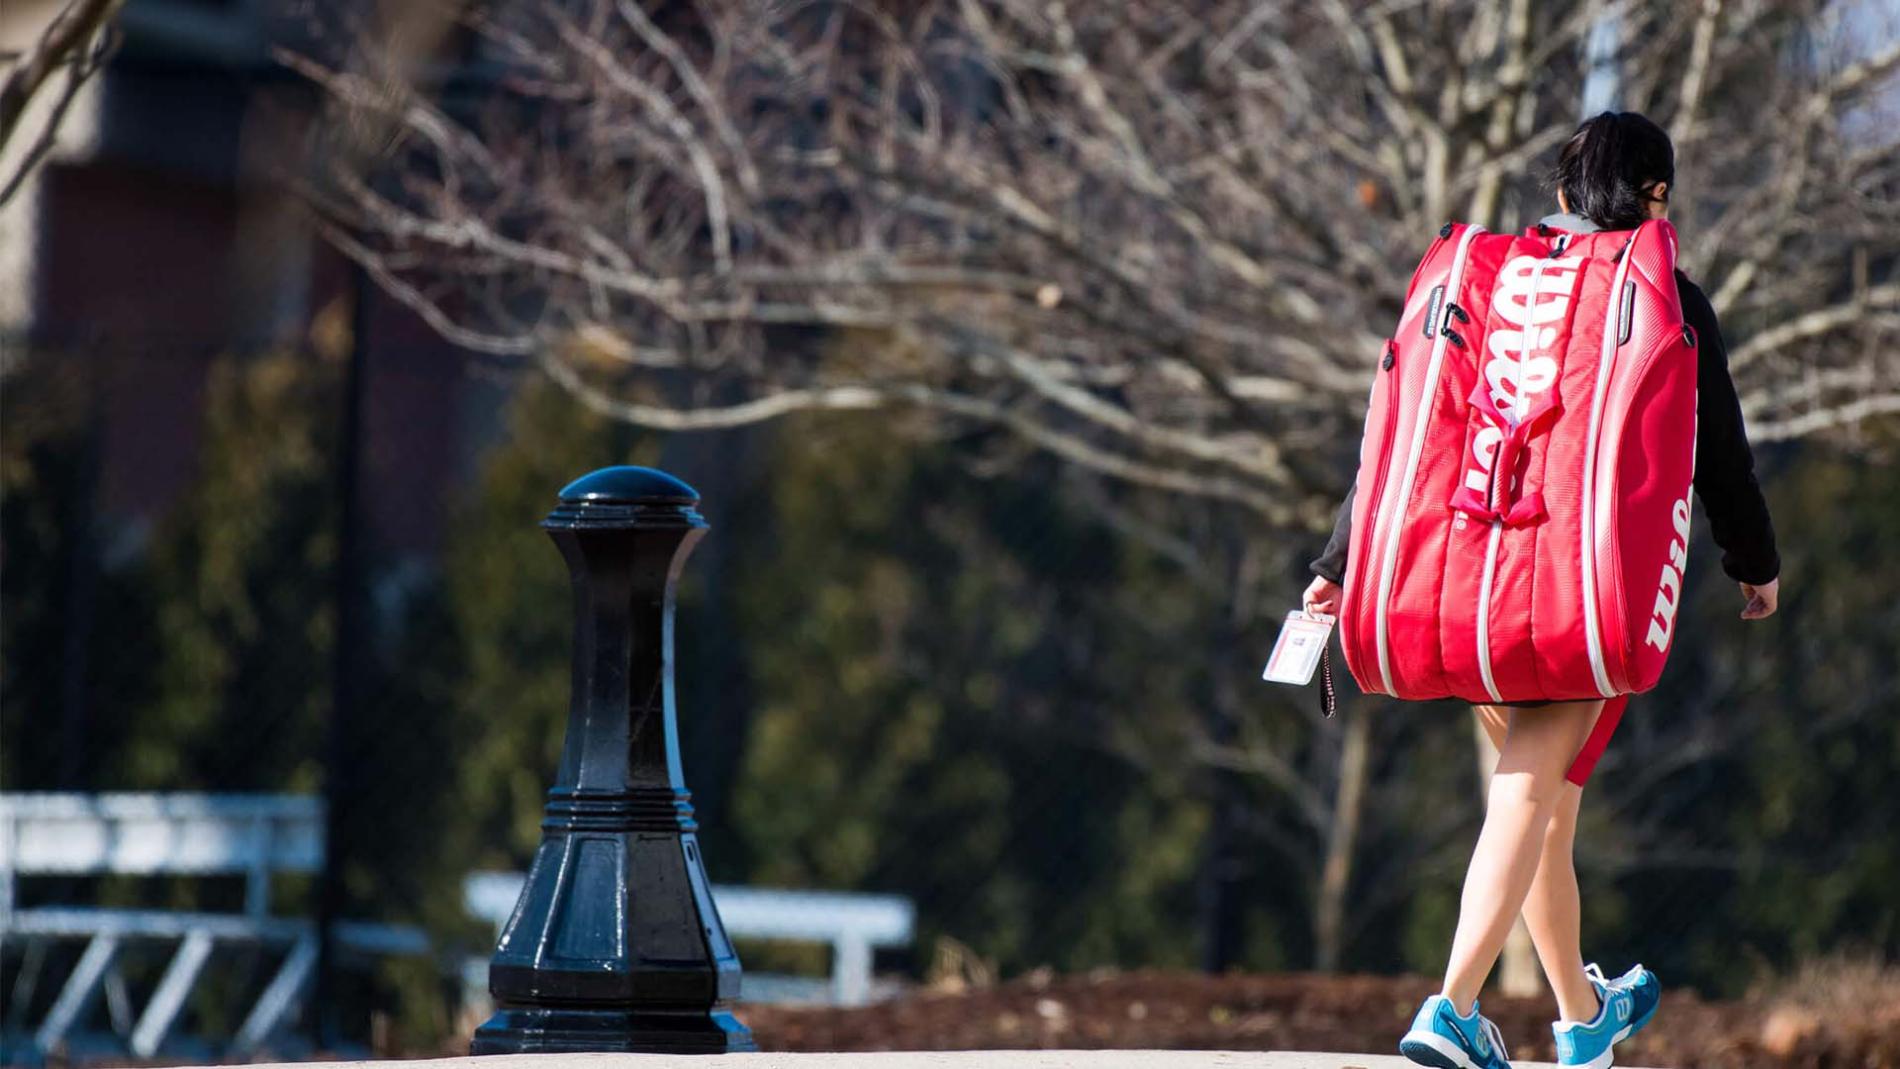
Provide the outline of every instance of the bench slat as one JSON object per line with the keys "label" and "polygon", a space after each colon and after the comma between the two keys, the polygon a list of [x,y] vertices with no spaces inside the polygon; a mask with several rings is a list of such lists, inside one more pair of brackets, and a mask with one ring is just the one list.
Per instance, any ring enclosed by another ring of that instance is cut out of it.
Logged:
{"label": "bench slat", "polygon": [[250,942],[290,942],[312,926],[310,921],[290,918],[256,918],[234,914],[212,914],[77,907],[50,907],[17,911],[8,919],[9,932],[22,936],[69,938],[109,935],[115,938],[182,939],[198,931],[218,940]]}
{"label": "bench slat", "polygon": [[118,949],[118,940],[114,935],[101,934],[90,941],[35,1037],[36,1046],[42,1051],[51,1051],[61,1041],[95,993]]}
{"label": "bench slat", "polygon": [[311,932],[297,942],[241,1027],[232,1045],[232,1053],[238,1056],[248,1055],[258,1049],[274,1033],[301,993],[315,966],[318,953],[318,941]]}
{"label": "bench slat", "polygon": [[320,797],[297,795],[84,794],[80,793],[0,793],[0,871],[21,875],[58,874],[246,874],[319,871],[324,856],[324,808]]}
{"label": "bench slat", "polygon": [[156,1054],[169,1034],[197,976],[210,955],[214,941],[208,933],[201,930],[187,935],[169,964],[133,1031],[129,1045],[132,1052],[140,1058],[151,1058]]}

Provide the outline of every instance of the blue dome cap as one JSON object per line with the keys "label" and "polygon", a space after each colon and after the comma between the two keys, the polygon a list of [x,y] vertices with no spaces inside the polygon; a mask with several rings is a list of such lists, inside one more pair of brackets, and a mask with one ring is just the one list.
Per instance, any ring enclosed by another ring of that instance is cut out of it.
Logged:
{"label": "blue dome cap", "polygon": [[698,503],[699,495],[691,486],[669,473],[646,467],[622,465],[602,468],[576,479],[560,491],[560,501],[564,504],[663,503],[692,505]]}

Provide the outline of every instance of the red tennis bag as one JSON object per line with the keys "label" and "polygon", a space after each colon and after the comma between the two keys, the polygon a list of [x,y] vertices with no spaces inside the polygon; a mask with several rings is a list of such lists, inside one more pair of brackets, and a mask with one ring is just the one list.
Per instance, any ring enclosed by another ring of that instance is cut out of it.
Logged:
{"label": "red tennis bag", "polygon": [[1674,275],[1676,236],[1668,222],[1654,220],[1633,231],[1572,233],[1540,225],[1514,237],[1454,223],[1444,228],[1414,274],[1397,332],[1387,343],[1373,384],[1364,436],[1339,624],[1346,662],[1362,690],[1409,699],[1453,697],[1475,702],[1612,698],[1654,686],[1670,648],[1689,538],[1696,413],[1696,338],[1683,323]]}

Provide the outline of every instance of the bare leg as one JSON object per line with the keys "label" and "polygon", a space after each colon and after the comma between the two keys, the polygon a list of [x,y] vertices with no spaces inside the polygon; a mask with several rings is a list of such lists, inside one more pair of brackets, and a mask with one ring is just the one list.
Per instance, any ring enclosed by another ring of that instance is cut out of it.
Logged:
{"label": "bare leg", "polygon": [[[1583,789],[1566,780],[1545,833],[1537,871],[1521,911],[1558,1005],[1561,1020],[1592,1021],[1599,1008],[1599,999],[1583,968],[1580,946],[1580,896],[1574,863],[1574,841]],[[1501,751],[1506,731],[1506,711],[1495,707],[1479,707],[1476,711],[1487,734]]]}
{"label": "bare leg", "polygon": [[1600,1006],[1596,991],[1584,971],[1580,945],[1580,895],[1574,863],[1574,839],[1583,788],[1566,781],[1545,833],[1537,873],[1521,911],[1557,1001],[1561,1020],[1587,1022],[1593,1020]]}
{"label": "bare leg", "polygon": [[1507,728],[1497,769],[1490,782],[1485,821],[1466,876],[1459,919],[1444,982],[1444,992],[1460,1013],[1469,1013],[1515,919],[1524,904],[1537,871],[1548,824],[1566,785],[1564,776],[1588,735],[1603,702],[1571,702],[1525,710],[1507,710]]}

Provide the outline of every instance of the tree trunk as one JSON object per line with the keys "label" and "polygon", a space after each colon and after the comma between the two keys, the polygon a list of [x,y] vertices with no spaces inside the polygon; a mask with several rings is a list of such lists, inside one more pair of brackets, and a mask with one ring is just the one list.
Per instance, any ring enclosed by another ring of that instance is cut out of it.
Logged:
{"label": "tree trunk", "polygon": [[1367,779],[1370,719],[1360,711],[1342,707],[1339,716],[1344,721],[1339,770],[1325,860],[1321,873],[1315,911],[1316,967],[1324,973],[1338,970],[1343,950],[1344,915],[1350,882],[1352,860],[1361,818]]}

